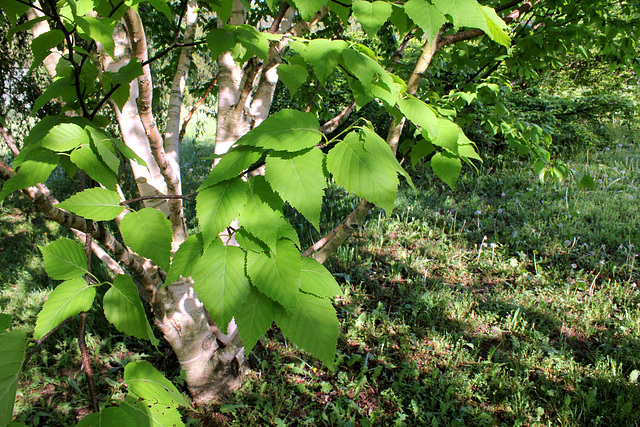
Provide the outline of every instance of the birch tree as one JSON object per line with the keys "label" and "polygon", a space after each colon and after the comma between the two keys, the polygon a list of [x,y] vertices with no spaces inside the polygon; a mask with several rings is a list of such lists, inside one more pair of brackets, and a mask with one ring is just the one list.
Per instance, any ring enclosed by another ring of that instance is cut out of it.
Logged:
{"label": "birch tree", "polygon": [[[15,142],[3,124],[3,137],[14,156],[12,166],[0,162],[1,177],[5,180],[0,199],[20,190],[44,216],[71,229],[79,240],[61,239],[41,248],[47,275],[62,282],[54,289],[38,317],[32,340],[45,339],[64,319],[89,311],[98,286],[109,287],[102,307],[107,319],[121,332],[156,343],[159,336],[171,345],[186,375],[186,382],[195,404],[210,402],[240,385],[245,367],[245,356],[274,322],[290,340],[333,368],[339,323],[331,300],[342,292],[331,273],[322,265],[351,234],[375,205],[390,214],[401,177],[413,185],[396,156],[404,134],[406,154],[415,162],[426,158],[434,174],[453,188],[464,163],[481,162],[476,145],[429,94],[428,70],[434,57],[463,43],[495,49],[491,64],[500,62],[511,45],[511,36],[536,5],[520,0],[492,8],[474,0],[346,1],[309,0],[250,2],[237,0],[181,1],[39,0],[5,0],[1,9],[13,32],[31,32],[32,70],[43,64],[52,81],[30,108],[38,121],[24,140]],[[194,196],[181,193],[180,150],[187,87],[201,84],[190,79],[194,49],[203,49],[214,75],[216,114],[215,160],[210,173]],[[129,363],[124,373],[130,394],[156,403],[146,408],[133,400],[89,417],[87,423],[111,417],[151,416],[161,403],[174,418],[177,405],[189,405],[166,379],[148,363]],[[286,202],[318,230],[324,191],[330,180],[361,198],[357,208],[336,227],[308,248],[301,247],[299,236],[283,212]],[[335,117],[323,121],[313,99],[337,74],[342,77],[353,99]],[[154,67],[160,59],[176,56],[166,108],[159,120],[154,113]],[[81,191],[60,202],[44,183],[58,165],[74,180],[86,175]],[[171,44],[150,47],[142,12],[162,14],[174,33]],[[392,117],[388,133],[379,135],[367,119],[346,123],[351,114],[372,102]],[[306,108],[271,110],[279,81],[294,98],[302,86],[313,87]],[[543,135],[541,128],[513,128],[509,135],[523,149],[542,159],[542,170],[551,164],[543,144],[524,138],[532,132]],[[367,46],[390,21],[395,39],[394,54],[386,59]],[[113,281],[101,283],[89,269],[90,251],[113,273]],[[183,206],[195,199],[199,229],[187,230]],[[140,197],[127,200],[121,188],[124,179],[134,181]],[[41,117],[38,112],[51,101],[62,105],[61,115]],[[0,336],[16,345],[15,360],[22,359],[25,336]],[[359,41],[340,32],[327,37],[328,29],[360,28]],[[153,326],[146,321],[145,304],[153,312]],[[130,164],[131,176],[121,177],[124,162]]]}

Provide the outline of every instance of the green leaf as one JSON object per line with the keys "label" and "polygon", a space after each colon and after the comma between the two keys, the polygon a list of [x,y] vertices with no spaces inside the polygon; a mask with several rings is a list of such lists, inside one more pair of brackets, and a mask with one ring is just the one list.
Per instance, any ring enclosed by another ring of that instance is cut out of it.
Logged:
{"label": "green leaf", "polygon": [[118,108],[122,109],[130,97],[130,84],[134,79],[143,74],[142,65],[137,58],[129,60],[127,64],[123,66],[116,72],[104,72],[102,76],[105,91],[111,90],[116,84],[120,84],[120,87],[115,90],[111,95],[111,99],[115,102]]}
{"label": "green leaf", "polygon": [[424,139],[420,139],[420,140],[416,142],[415,146],[411,150],[410,155],[414,168],[417,163],[421,159],[432,153],[436,150],[433,144],[428,141]]}
{"label": "green leaf", "polygon": [[43,256],[45,269],[50,278],[57,280],[64,280],[71,279],[83,276],[88,273],[86,254],[82,245],[75,241],[65,238],[61,238],[50,243],[46,246],[39,246]]}
{"label": "green leaf", "polygon": [[88,127],[85,129],[89,135],[96,150],[101,160],[116,174],[119,172],[120,161],[114,153],[115,151],[113,147],[112,139],[107,135],[94,128]]}
{"label": "green leaf", "polygon": [[156,401],[162,404],[174,407],[180,406],[191,407],[185,399],[176,388],[176,387],[148,362],[143,361],[141,362],[132,362],[127,364],[124,371],[124,381],[130,390],[138,396],[151,402]]}
{"label": "green leaf", "polygon": [[267,61],[269,54],[269,42],[265,36],[252,26],[248,25],[242,25],[237,28],[236,33],[236,38],[248,51],[262,59]]}
{"label": "green leaf", "polygon": [[342,53],[348,46],[346,42],[341,40],[313,39],[308,45],[302,55],[306,61],[310,64],[319,80],[324,84],[328,76],[332,74],[340,59]]}
{"label": "green leaf", "polygon": [[44,183],[48,178],[58,164],[58,156],[49,150],[41,149],[37,149],[33,155],[31,155],[29,159],[22,162],[18,171],[15,175],[5,182],[0,193],[0,201],[12,192],[34,186],[39,183]]}
{"label": "green leaf", "polygon": [[326,0],[294,0],[293,2],[304,20],[309,21],[314,15],[317,11],[325,5]]}
{"label": "green leaf", "polygon": [[68,318],[89,310],[93,303],[96,291],[95,287],[89,286],[84,278],[77,277],[66,281],[57,286],[49,295],[38,315],[33,337],[37,340],[43,337],[61,323]]}
{"label": "green leaf", "polygon": [[410,95],[408,98],[399,100],[397,103],[399,109],[406,117],[416,125],[428,132],[431,139],[434,139],[438,137],[438,120],[434,110],[421,100]]}
{"label": "green leaf", "polygon": [[271,249],[275,248],[279,224],[284,220],[281,213],[275,210],[278,208],[269,205],[266,200],[269,190],[268,186],[263,177],[254,177],[249,183],[250,190],[248,194],[247,202],[239,217],[239,225],[254,236],[263,242]]}
{"label": "green leaf", "polygon": [[323,363],[331,369],[334,367],[339,325],[335,310],[328,299],[298,292],[295,296],[295,303],[293,307],[279,312],[276,318],[276,323],[281,329],[285,336],[294,343],[320,359]]}
{"label": "green leaf", "polygon": [[116,144],[118,150],[122,155],[128,159],[137,161],[136,162],[140,165],[148,168],[147,163],[136,153],[123,142],[119,140],[115,139],[111,140]]}
{"label": "green leaf", "polygon": [[282,239],[277,242],[276,249],[269,254],[249,252],[247,254],[247,272],[253,285],[257,287],[262,293],[278,302],[288,309],[295,306],[295,298],[300,285],[301,266],[300,253],[293,243],[287,239]]}
{"label": "green leaf", "polygon": [[209,245],[213,240],[219,239],[219,233],[229,227],[232,221],[237,219],[248,198],[248,184],[239,177],[226,181],[224,181],[209,187],[199,192],[196,199],[196,211],[198,220],[203,234],[205,247]]}
{"label": "green leaf", "polygon": [[461,170],[461,162],[459,158],[445,151],[434,154],[431,160],[431,166],[435,174],[453,190],[456,182]]}
{"label": "green leaf", "polygon": [[305,217],[315,228],[319,229],[320,214],[326,181],[322,168],[324,155],[317,147],[297,153],[281,152],[270,152],[266,159],[265,176],[266,180],[282,199],[287,201]]}
{"label": "green leaf", "polygon": [[171,267],[165,280],[164,286],[168,286],[174,282],[178,281],[180,276],[185,278],[190,276],[195,262],[201,256],[204,245],[202,239],[202,234],[198,233],[190,236],[182,243],[174,255],[171,262]]}
{"label": "green leaf", "polygon": [[137,212],[131,212],[125,215],[120,224],[120,229],[126,245],[143,257],[148,257],[164,270],[168,272],[169,266],[172,235],[171,222],[166,218],[162,212],[153,208],[145,208]]}
{"label": "green leaf", "polygon": [[446,23],[446,19],[443,13],[437,9],[434,5],[425,0],[409,0],[404,6],[405,12],[414,23],[420,27],[430,42],[434,40],[441,27]]}
{"label": "green leaf", "polygon": [[245,274],[245,252],[237,246],[225,245],[219,240],[212,244],[196,262],[192,270],[191,274],[198,297],[204,304],[215,323],[221,327],[228,324],[232,318],[241,308],[250,289],[249,281]]}
{"label": "green leaf", "polygon": [[147,319],[145,311],[136,286],[130,276],[126,275],[117,275],[115,278],[111,287],[104,296],[103,303],[105,317],[120,331],[126,334],[142,339],[149,340],[155,347],[160,343],[155,336]]}
{"label": "green leaf", "polygon": [[63,123],[53,127],[40,142],[41,146],[55,152],[65,152],[70,151],[83,144],[89,144],[89,139],[83,128],[75,124],[69,123]]}
{"label": "green leaf", "polygon": [[79,16],[83,16],[88,12],[92,10],[96,7],[96,5],[93,0],[77,0],[76,5],[76,14]]}
{"label": "green leaf", "polygon": [[327,169],[333,176],[337,184],[341,185],[350,192],[367,199],[390,213],[393,207],[399,182],[396,171],[393,167],[382,161],[376,156],[365,149],[364,142],[361,138],[359,132],[351,132],[345,138],[343,142],[337,144],[327,155]]}
{"label": "green leaf", "polygon": [[487,27],[486,18],[480,6],[476,0],[433,0],[434,6],[443,14],[451,16],[453,23],[456,27],[466,27],[483,29]]}
{"label": "green leaf", "polygon": [[342,296],[343,292],[332,274],[320,263],[314,259],[309,257],[301,257],[301,281],[300,290],[320,297],[327,297],[332,298],[336,296]]}
{"label": "green leaf", "polygon": [[436,139],[432,139],[428,133],[424,132],[422,134],[425,139],[429,139],[435,145],[443,148],[450,153],[457,156],[458,154],[458,144],[460,129],[457,124],[443,118],[439,118],[437,122],[438,128],[438,135]]}
{"label": "green leaf", "polygon": [[40,35],[34,39],[31,44],[31,48],[33,55],[32,65],[26,74],[31,74],[35,68],[43,63],[46,57],[50,54],[52,49],[65,41],[65,37],[62,31],[58,30],[51,30]]}
{"label": "green leaf", "polygon": [[275,319],[277,314],[283,309],[280,305],[260,292],[254,287],[252,287],[242,308],[238,313],[235,318],[243,344],[247,353],[252,349],[258,340],[270,327]]}
{"label": "green leaf", "polygon": [[507,26],[503,19],[499,17],[493,8],[481,5],[480,7],[486,18],[486,28],[481,28],[488,34],[491,39],[508,48],[510,47],[511,43],[510,37],[505,30]]}
{"label": "green leaf", "polygon": [[277,69],[277,71],[279,78],[287,87],[291,96],[295,94],[301,85],[306,82],[308,75],[307,69],[304,66],[295,64],[280,64]]}
{"label": "green leaf", "polygon": [[8,423],[12,417],[13,409],[19,376],[22,369],[26,346],[26,332],[21,330],[14,330],[9,332],[0,334],[0,421],[3,425]]}
{"label": "green leaf", "polygon": [[413,182],[409,174],[404,169],[397,160],[390,147],[385,140],[375,133],[375,131],[366,127],[361,127],[361,135],[364,139],[364,147],[367,152],[376,157],[382,162],[386,163],[390,167],[405,178],[411,187],[415,189]]}
{"label": "green leaf", "polygon": [[272,149],[280,151],[298,151],[310,148],[316,145],[321,140],[322,135],[318,130],[318,120],[314,114],[288,109],[283,109],[271,115],[258,126],[238,140],[238,144],[261,147],[267,149]]}
{"label": "green leaf", "polygon": [[36,99],[34,103],[31,111],[31,115],[35,116],[38,111],[48,102],[53,99],[59,97],[61,92],[66,88],[71,87],[72,81],[73,80],[71,76],[64,77],[56,78],[51,84],[47,86],[43,93]]}
{"label": "green leaf", "polygon": [[5,15],[11,24],[11,25],[15,26],[18,22],[20,17],[30,8],[29,4],[25,4],[14,1],[3,1],[1,7]]}
{"label": "green leaf", "polygon": [[110,190],[115,191],[117,186],[117,182],[116,177],[112,170],[102,162],[96,153],[92,150],[91,145],[87,143],[74,150],[70,155],[70,159],[78,168],[83,170],[87,175]]}
{"label": "green leaf", "polygon": [[124,409],[120,407],[107,407],[96,413],[91,413],[85,416],[75,427],[119,427],[136,425],[134,421]]}
{"label": "green leaf", "polygon": [[401,5],[392,4],[393,9],[390,18],[390,22],[397,28],[398,32],[402,35],[406,34],[412,25],[413,25],[411,21],[408,17],[405,11],[406,4],[399,6]]}
{"label": "green leaf", "polygon": [[[148,400],[138,401],[127,395],[126,401],[122,403],[120,407],[133,421],[131,426],[158,427],[180,427],[184,426],[179,411],[174,407]],[[120,427],[125,427],[121,422]]]}
{"label": "green leaf", "polygon": [[229,180],[236,177],[241,173],[260,160],[263,151],[253,147],[247,146],[236,146],[223,155],[218,163],[213,169],[203,184],[199,187],[198,191],[201,191],[220,182]]}
{"label": "green leaf", "polygon": [[2,313],[0,313],[0,334],[4,333],[7,330],[11,327],[12,321],[12,316],[8,314]]}
{"label": "green leaf", "polygon": [[375,1],[371,3],[367,1],[358,1],[353,1],[352,8],[353,12],[359,22],[369,37],[374,37],[390,16],[392,12],[392,8],[391,4],[384,1]]}
{"label": "green leaf", "polygon": [[225,28],[217,28],[209,30],[206,38],[207,44],[209,48],[211,57],[214,58],[218,58],[222,53],[230,51],[237,43],[235,31]]}
{"label": "green leaf", "polygon": [[395,87],[393,79],[385,69],[372,57],[360,51],[367,48],[361,45],[355,45],[353,49],[345,49],[342,53],[342,59],[346,69],[356,77],[361,85],[371,93],[377,92],[382,89],[388,92],[392,95],[395,91]]}
{"label": "green leaf", "polygon": [[74,195],[56,206],[74,213],[88,219],[99,221],[107,221],[115,218],[122,213],[124,207],[120,205],[120,197],[117,192],[101,188],[90,188]]}
{"label": "green leaf", "polygon": [[169,23],[173,23],[171,10],[168,4],[168,0],[148,0],[148,1],[154,9],[159,11],[165,15],[169,22]]}
{"label": "green leaf", "polygon": [[113,37],[113,33],[117,22],[110,18],[102,18],[98,19],[93,17],[87,16],[88,17],[77,16],[75,21],[80,29],[79,34],[88,40],[96,40],[103,46],[105,50],[112,58],[114,57],[115,43]]}

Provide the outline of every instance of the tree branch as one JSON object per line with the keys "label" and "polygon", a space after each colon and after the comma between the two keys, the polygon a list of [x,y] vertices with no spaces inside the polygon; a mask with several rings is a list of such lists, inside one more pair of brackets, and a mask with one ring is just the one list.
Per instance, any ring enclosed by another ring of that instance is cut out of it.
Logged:
{"label": "tree branch", "polygon": [[[181,190],[179,176],[171,164],[165,153],[163,145],[164,141],[158,129],[152,113],[152,100],[153,90],[150,69],[148,65],[143,65],[143,75],[138,77],[139,93],[137,104],[141,122],[148,137],[151,150],[166,184],[168,195],[179,195]],[[136,11],[129,8],[125,13],[124,17],[134,56],[142,63],[146,62],[147,54],[147,44],[141,20]],[[186,226],[183,216],[182,203],[180,199],[169,200],[169,218],[171,222],[174,236],[186,236]]]}
{"label": "tree branch", "polygon": [[342,222],[312,246],[303,252],[301,256],[311,256],[319,262],[324,263],[328,258],[334,254],[338,247],[342,245],[360,225],[368,212],[375,206],[363,198],[359,203],[352,213],[347,216]]}
{"label": "tree branch", "polygon": [[210,83],[207,87],[204,93],[194,104],[184,119],[182,125],[179,135],[179,141],[181,144],[183,140],[186,133],[187,126],[191,119],[193,115],[197,110],[203,103],[217,83],[217,75]]}

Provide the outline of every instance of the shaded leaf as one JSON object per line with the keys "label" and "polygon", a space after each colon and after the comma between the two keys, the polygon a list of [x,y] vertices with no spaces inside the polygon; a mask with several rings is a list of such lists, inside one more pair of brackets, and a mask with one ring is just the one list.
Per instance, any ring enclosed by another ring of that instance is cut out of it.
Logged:
{"label": "shaded leaf", "polygon": [[279,312],[283,310],[281,306],[260,292],[254,287],[252,287],[242,308],[238,313],[235,318],[242,341],[246,351],[249,352],[261,336],[269,329]]}
{"label": "shaded leaf", "polygon": [[126,334],[142,339],[149,340],[155,347],[160,343],[154,335],[146,316],[146,313],[141,301],[138,290],[130,276],[126,275],[117,275],[115,278],[111,287],[104,296],[103,305],[105,317],[120,331]]}
{"label": "shaded leaf", "polygon": [[11,420],[12,416],[19,375],[21,371],[25,353],[26,343],[26,332],[21,330],[15,330],[0,334],[0,421],[3,425]]}
{"label": "shaded leaf", "polygon": [[289,90],[290,95],[294,95],[302,84],[305,83],[308,77],[308,73],[306,67],[301,65],[293,64],[280,64],[277,69],[277,72],[280,80],[286,85]]}
{"label": "shaded leaf", "polygon": [[294,306],[279,312],[276,318],[276,323],[281,329],[285,336],[294,343],[318,358],[332,370],[335,364],[335,357],[339,324],[335,310],[331,303],[328,299],[298,292],[294,296]]}
{"label": "shaded leaf", "polygon": [[448,185],[453,190],[456,182],[461,170],[461,162],[458,157],[444,151],[444,152],[435,153],[431,160],[431,166],[435,174]]}

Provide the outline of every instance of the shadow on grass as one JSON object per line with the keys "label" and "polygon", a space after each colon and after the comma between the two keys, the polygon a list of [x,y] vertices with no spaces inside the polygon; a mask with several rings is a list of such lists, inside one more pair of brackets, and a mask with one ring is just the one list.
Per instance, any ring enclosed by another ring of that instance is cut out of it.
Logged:
{"label": "shadow on grass", "polygon": [[580,309],[575,310],[574,320],[560,309],[574,300],[556,301],[553,292],[540,292],[534,287],[515,286],[509,281],[486,283],[479,277],[468,283],[448,284],[439,277],[415,269],[401,259],[359,248],[357,261],[346,269],[351,273],[352,301],[342,310],[346,341],[339,344],[343,361],[338,370],[357,377],[364,376],[370,394],[351,399],[360,410],[351,420],[359,423],[367,413],[376,413],[375,425],[396,422],[399,417],[410,426],[438,422],[444,425],[482,425],[561,422],[571,425],[632,425],[639,416],[640,389],[628,379],[639,366],[640,342],[631,334],[621,333],[613,322],[596,321],[595,334],[580,323]]}

